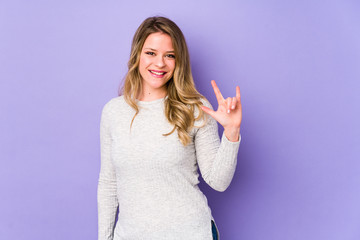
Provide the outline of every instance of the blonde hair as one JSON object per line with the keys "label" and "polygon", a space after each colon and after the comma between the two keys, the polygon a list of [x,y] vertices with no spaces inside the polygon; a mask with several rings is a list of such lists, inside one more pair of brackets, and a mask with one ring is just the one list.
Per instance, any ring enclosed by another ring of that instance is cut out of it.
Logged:
{"label": "blonde hair", "polygon": [[[185,146],[190,143],[190,137],[189,132],[194,125],[195,120],[198,120],[206,116],[201,108],[203,104],[201,99],[207,99],[196,90],[190,66],[190,59],[186,42],[182,32],[178,26],[173,21],[164,17],[156,16],[145,19],[136,31],[132,41],[130,57],[128,64],[128,71],[126,75],[124,84],[119,92],[119,96],[123,94],[125,100],[136,112],[132,119],[130,126],[130,131],[133,122],[136,116],[139,112],[139,108],[136,102],[137,94],[142,91],[142,79],[139,68],[140,55],[145,41],[148,36],[153,33],[159,32],[167,34],[171,37],[172,42],[175,53],[175,68],[172,78],[166,83],[167,95],[164,102],[165,108],[165,115],[168,120],[174,127],[171,132],[162,135],[167,136],[177,130],[180,141]],[[195,107],[199,109],[199,114],[195,119],[194,114]]]}

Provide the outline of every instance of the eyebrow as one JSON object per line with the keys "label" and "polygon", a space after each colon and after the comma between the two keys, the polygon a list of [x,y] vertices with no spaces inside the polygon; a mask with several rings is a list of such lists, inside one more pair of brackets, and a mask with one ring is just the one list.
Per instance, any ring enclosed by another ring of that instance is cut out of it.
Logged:
{"label": "eyebrow", "polygon": [[[143,48],[145,49],[149,49],[153,51],[158,51],[156,49],[150,48]],[[170,50],[172,51],[165,51],[168,53],[174,53],[174,50]]]}

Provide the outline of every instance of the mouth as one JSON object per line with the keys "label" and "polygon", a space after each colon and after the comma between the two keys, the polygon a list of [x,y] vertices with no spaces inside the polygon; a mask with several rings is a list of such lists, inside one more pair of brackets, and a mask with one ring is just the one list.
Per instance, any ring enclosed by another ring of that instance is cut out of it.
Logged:
{"label": "mouth", "polygon": [[152,75],[155,77],[163,77],[167,72],[164,71],[150,70],[149,71],[151,74]]}

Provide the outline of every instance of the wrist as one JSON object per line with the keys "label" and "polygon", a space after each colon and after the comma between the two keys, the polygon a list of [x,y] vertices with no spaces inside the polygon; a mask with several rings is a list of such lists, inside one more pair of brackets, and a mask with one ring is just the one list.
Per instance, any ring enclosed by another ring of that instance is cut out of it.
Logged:
{"label": "wrist", "polygon": [[225,136],[226,136],[229,141],[235,142],[239,141],[240,129],[240,127],[228,127],[230,128],[225,128],[224,131]]}

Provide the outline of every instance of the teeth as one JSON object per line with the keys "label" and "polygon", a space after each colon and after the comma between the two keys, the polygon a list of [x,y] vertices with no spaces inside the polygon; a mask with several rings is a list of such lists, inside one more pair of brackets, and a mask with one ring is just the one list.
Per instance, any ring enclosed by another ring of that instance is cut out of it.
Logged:
{"label": "teeth", "polygon": [[161,73],[152,71],[150,69],[150,72],[155,74],[158,75],[164,75],[165,73],[166,72]]}

